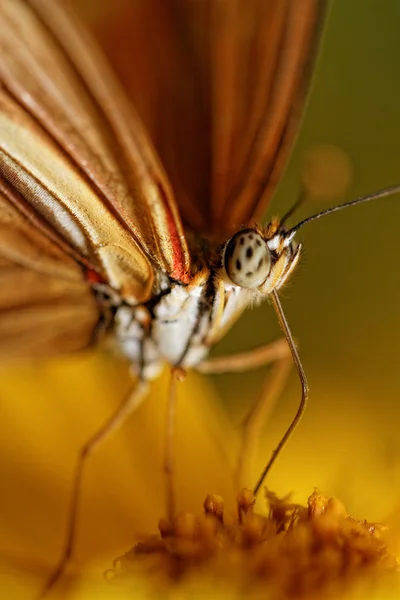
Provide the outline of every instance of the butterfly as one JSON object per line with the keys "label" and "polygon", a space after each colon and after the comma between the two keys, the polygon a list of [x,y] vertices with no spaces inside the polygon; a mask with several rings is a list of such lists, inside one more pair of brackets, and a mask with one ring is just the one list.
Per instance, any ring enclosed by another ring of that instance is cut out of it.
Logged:
{"label": "butterfly", "polygon": [[[49,3],[44,0],[2,0],[1,71],[1,184],[2,272],[5,276],[0,317],[0,356],[7,357],[77,351],[95,342],[108,331],[144,381],[156,376],[164,363],[187,368],[197,366],[249,304],[256,303],[284,284],[298,261],[300,248],[276,221],[263,228],[250,225],[265,211],[290,149],[304,98],[321,3],[309,0],[299,13],[294,2],[210,3],[181,2],[177,11],[174,3],[140,2],[134,5],[144,53],[134,56],[139,79],[152,72],[153,79],[143,89],[141,120],[99,50],[75,16],[61,3]],[[151,34],[158,40],[156,61]],[[161,148],[159,159],[153,143]]]}
{"label": "butterfly", "polygon": [[[1,0],[0,87],[0,267],[4,285],[0,294],[0,357],[38,356],[77,351],[108,338],[128,357],[141,383],[107,429],[108,435],[145,395],[147,381],[157,376],[165,362],[173,367],[178,378],[186,368],[213,369],[206,356],[247,307],[270,297],[276,310],[302,382],[302,398],[299,411],[255,487],[258,491],[265,475],[302,414],[307,396],[307,381],[277,294],[300,259],[301,245],[295,241],[295,233],[306,221],[289,230],[276,219],[265,226],[254,225],[266,211],[293,144],[306,95],[324,2],[304,0],[300,11],[295,0],[202,2],[149,0],[133,3],[138,51],[132,57],[131,100],[125,93],[97,45],[76,16],[63,3],[40,0]],[[98,444],[95,437],[84,450],[83,457]],[[64,563],[72,545],[73,532],[71,528]]]}

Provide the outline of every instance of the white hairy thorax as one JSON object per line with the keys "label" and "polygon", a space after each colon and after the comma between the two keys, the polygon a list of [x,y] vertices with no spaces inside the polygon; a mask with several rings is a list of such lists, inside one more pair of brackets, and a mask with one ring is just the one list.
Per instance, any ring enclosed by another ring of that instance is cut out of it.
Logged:
{"label": "white hairy thorax", "polygon": [[274,235],[268,238],[255,229],[247,229],[239,232],[226,243],[219,260],[220,268],[206,267],[195,276],[190,284],[186,286],[161,276],[159,290],[150,303],[133,306],[123,304],[117,305],[114,317],[114,338],[123,354],[131,361],[133,371],[145,379],[154,379],[165,364],[187,368],[194,367],[205,358],[209,350],[225,333],[248,305],[257,304],[285,282],[298,260],[300,247],[291,238],[287,239],[283,230],[275,230]]}
{"label": "white hairy thorax", "polygon": [[[184,287],[173,282],[169,293],[162,296],[154,308],[153,315],[144,305],[137,307],[122,306],[117,309],[115,317],[115,335],[122,352],[131,360],[133,369],[137,374],[141,373],[145,379],[150,380],[157,376],[165,364],[182,366],[188,368],[196,366],[208,353],[211,343],[209,332],[213,330],[213,337],[219,337],[231,321],[238,318],[249,302],[248,290],[224,282],[224,294],[222,315],[218,316],[215,303],[220,302],[220,298],[214,299],[214,303],[204,308],[202,304],[205,283],[195,286]],[[150,330],[148,325],[151,319]],[[218,324],[214,321],[218,318]]]}

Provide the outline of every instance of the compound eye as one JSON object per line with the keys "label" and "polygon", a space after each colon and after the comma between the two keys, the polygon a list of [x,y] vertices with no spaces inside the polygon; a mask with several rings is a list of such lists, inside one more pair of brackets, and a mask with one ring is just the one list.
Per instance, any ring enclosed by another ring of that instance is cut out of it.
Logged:
{"label": "compound eye", "polygon": [[265,241],[258,233],[253,230],[245,230],[234,235],[229,241],[226,247],[224,257],[224,264],[227,275],[233,283],[244,288],[255,289],[264,283],[269,274],[271,266],[271,258],[269,249]]}

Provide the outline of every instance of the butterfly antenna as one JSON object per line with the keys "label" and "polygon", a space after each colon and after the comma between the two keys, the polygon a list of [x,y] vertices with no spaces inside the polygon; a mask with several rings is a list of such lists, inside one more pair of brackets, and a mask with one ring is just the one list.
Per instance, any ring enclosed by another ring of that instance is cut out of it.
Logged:
{"label": "butterfly antenna", "polygon": [[366,202],[393,195],[400,192],[400,184],[377,192],[360,197],[356,199],[322,211],[311,216],[301,221],[296,225],[287,231],[286,235],[289,240],[295,235],[298,230],[306,224],[334,212]]}
{"label": "butterfly antenna", "polygon": [[306,200],[307,198],[307,194],[304,188],[301,188],[298,194],[298,196],[295,202],[292,206],[283,216],[280,220],[280,225],[283,226],[286,222],[297,210]]}

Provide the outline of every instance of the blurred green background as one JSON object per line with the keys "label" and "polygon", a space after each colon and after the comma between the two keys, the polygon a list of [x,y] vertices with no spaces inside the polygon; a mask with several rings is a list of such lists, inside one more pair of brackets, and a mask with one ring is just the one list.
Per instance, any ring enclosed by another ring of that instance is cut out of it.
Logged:
{"label": "blurred green background", "polygon": [[[400,505],[400,409],[398,400],[400,387],[400,291],[398,266],[400,195],[326,217],[302,229],[299,237],[304,243],[303,259],[293,279],[280,295],[291,327],[297,340],[310,384],[309,408],[303,421],[271,473],[268,486],[280,494],[293,490],[297,500],[304,501],[315,485],[341,498],[353,514],[373,520],[390,518]],[[34,552],[37,561],[59,551],[75,455],[82,442],[101,424],[129,387],[128,369],[125,362],[92,351],[79,356],[2,369],[0,385],[1,415],[1,474],[6,490],[0,499],[0,539],[2,550],[26,559]],[[333,0],[330,8],[306,116],[288,169],[272,205],[271,214],[283,214],[297,196],[305,151],[321,144],[333,144],[349,155],[355,177],[346,197],[338,198],[338,202],[400,183],[400,3],[396,0]],[[93,458],[87,474],[84,493],[79,556],[125,548],[132,540],[134,531],[155,528],[164,506],[161,466],[163,409],[167,379],[157,383],[150,399],[112,441]],[[213,377],[214,387],[194,375],[181,387],[177,444],[179,508],[198,509],[206,492],[217,492],[233,499],[230,471],[217,443],[230,455],[236,426],[260,388],[266,370],[260,370],[249,374]],[[260,345],[281,335],[272,308],[267,304],[255,310],[248,311],[218,347],[216,353],[232,352]],[[250,485],[294,414],[299,400],[300,386],[294,371],[260,443],[259,463],[249,478]],[[310,202],[299,211],[299,220],[333,202]],[[80,0],[84,11],[92,17],[100,3]],[[229,427],[215,408],[228,415]]]}

